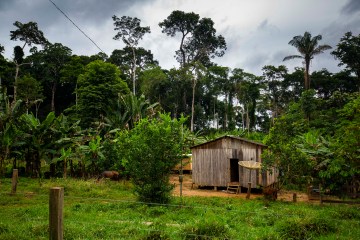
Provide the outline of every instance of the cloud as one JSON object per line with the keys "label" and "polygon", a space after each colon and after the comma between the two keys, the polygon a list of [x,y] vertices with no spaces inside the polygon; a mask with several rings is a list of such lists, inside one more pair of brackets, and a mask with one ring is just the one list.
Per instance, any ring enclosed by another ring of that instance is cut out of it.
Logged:
{"label": "cloud", "polygon": [[347,4],[341,9],[341,13],[344,14],[354,14],[360,11],[360,1],[358,0],[349,0]]}

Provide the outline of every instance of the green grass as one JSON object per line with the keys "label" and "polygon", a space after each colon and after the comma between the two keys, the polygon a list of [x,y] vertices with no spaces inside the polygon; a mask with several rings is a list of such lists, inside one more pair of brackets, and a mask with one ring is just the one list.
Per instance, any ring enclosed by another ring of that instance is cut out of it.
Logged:
{"label": "green grass", "polygon": [[321,206],[315,204],[280,202],[265,202],[262,198],[251,200],[232,198],[202,197],[186,197],[182,199],[174,197],[170,205],[148,204],[137,202],[135,197],[132,193],[132,187],[129,183],[105,181],[99,184],[91,180],[87,181],[70,179],[39,180],[26,178],[20,178],[16,195],[10,195],[11,179],[1,179],[0,190],[0,239],[48,239],[48,216],[49,188],[57,186],[64,187],[65,192],[64,203],[64,239],[200,239],[355,239],[360,235],[360,207],[336,204],[325,204]]}

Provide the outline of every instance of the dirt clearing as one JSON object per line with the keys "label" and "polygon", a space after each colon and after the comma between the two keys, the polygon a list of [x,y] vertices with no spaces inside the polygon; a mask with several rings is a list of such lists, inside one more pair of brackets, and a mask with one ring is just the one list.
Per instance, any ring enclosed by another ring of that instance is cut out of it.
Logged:
{"label": "dirt clearing", "polygon": [[[191,174],[183,174],[182,196],[191,196],[214,197],[219,197],[242,198],[246,198],[246,193],[243,189],[243,192],[238,194],[226,192],[226,188],[221,188],[216,191],[212,188],[200,188],[196,185],[192,186],[192,181]],[[175,188],[173,191],[173,195],[180,196],[180,191],[179,174],[173,174],[170,178],[170,183],[175,184]],[[277,200],[288,201],[293,201],[293,192],[285,191],[281,190],[278,194]],[[296,192],[297,196],[297,201],[302,202],[308,202],[308,195],[300,192]],[[260,198],[264,196],[259,193],[251,193],[251,199]]]}

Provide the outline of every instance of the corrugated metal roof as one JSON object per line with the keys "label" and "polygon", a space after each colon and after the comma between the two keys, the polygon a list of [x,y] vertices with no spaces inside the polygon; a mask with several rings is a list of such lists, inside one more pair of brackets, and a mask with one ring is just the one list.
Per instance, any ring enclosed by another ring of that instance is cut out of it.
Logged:
{"label": "corrugated metal roof", "polygon": [[250,143],[261,146],[266,147],[267,147],[267,146],[261,143],[250,140],[236,136],[230,135],[227,135],[220,137],[210,141],[200,144],[190,147],[192,148],[190,149],[194,148],[198,148],[196,147],[202,146],[207,144],[212,143],[221,139],[226,138],[230,138],[239,140]]}

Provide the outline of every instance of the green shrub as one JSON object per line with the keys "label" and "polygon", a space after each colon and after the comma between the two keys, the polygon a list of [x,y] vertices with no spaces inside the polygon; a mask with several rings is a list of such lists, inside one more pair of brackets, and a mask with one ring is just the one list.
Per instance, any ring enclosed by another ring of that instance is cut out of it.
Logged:
{"label": "green shrub", "polygon": [[134,191],[140,201],[151,203],[169,203],[171,196],[171,192],[173,185],[169,183],[169,178],[171,171],[179,161],[179,156],[181,156],[183,143],[182,134],[182,126],[185,121],[184,117],[179,120],[173,119],[168,115],[163,114],[157,119],[142,119],[133,129],[119,133],[117,141],[123,157],[122,162],[126,163],[124,167],[129,171],[132,182],[134,186]]}

